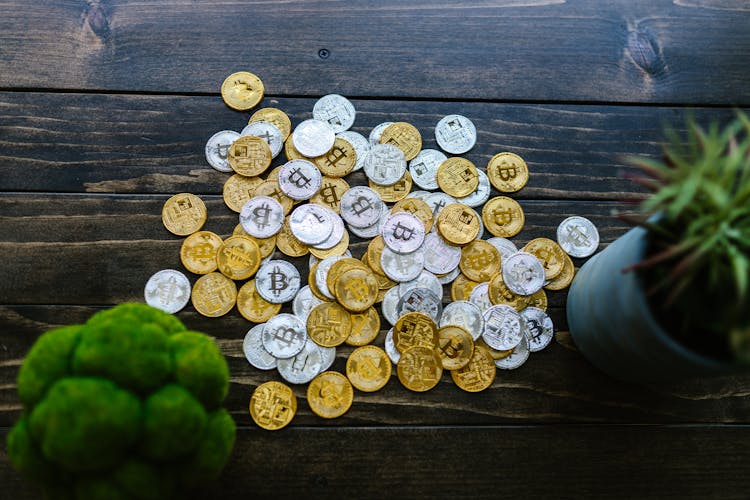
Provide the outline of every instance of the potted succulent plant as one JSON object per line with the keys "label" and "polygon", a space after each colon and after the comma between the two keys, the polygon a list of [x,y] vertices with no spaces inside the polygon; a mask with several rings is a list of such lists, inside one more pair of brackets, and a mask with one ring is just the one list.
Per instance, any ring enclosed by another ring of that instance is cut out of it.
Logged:
{"label": "potted succulent plant", "polygon": [[570,332],[577,347],[593,364],[619,379],[652,382],[727,373],[737,370],[750,361],[750,119],[739,113],[737,118],[724,129],[715,123],[704,129],[688,119],[687,140],[670,130],[662,161],[642,158],[633,160],[643,174],[633,178],[651,192],[644,197],[637,214],[626,218],[636,221],[637,225],[583,265],[572,284],[568,295],[567,313]]}

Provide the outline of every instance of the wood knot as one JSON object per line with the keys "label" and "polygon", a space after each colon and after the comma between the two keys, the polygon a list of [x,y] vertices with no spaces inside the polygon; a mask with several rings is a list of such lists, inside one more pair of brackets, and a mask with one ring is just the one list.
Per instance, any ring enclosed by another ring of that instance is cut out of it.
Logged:
{"label": "wood knot", "polygon": [[649,75],[657,76],[665,71],[665,65],[656,42],[652,37],[645,33],[637,31],[632,31],[629,33],[627,45],[628,52],[636,65]]}
{"label": "wood knot", "polygon": [[106,9],[99,1],[89,1],[85,15],[86,19],[91,29],[99,38],[105,39],[110,35],[109,18]]}

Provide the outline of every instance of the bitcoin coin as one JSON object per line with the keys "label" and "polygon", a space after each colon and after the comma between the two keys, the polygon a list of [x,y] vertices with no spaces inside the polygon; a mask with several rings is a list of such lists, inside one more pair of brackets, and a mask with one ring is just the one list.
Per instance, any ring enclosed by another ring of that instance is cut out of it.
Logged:
{"label": "bitcoin coin", "polygon": [[418,198],[405,198],[396,203],[390,211],[394,214],[404,212],[412,214],[421,220],[423,224],[425,233],[429,233],[431,231],[433,224],[433,216],[432,211],[428,204],[423,200]]}
{"label": "bitcoin coin", "polygon": [[249,409],[250,414],[254,422],[260,427],[267,430],[277,430],[281,429],[289,424],[295,415],[297,410],[297,403],[296,398],[289,387],[282,383],[274,381],[270,381],[262,384],[255,389],[250,400]]}
{"label": "bitcoin coin", "polygon": [[450,157],[441,163],[437,171],[437,183],[442,191],[454,197],[461,197],[468,196],[478,188],[479,180],[476,167],[471,161],[461,157]]}
{"label": "bitcoin coin", "polygon": [[254,367],[263,370],[271,370],[277,368],[277,360],[263,347],[261,339],[263,324],[256,325],[247,332],[243,340],[243,351],[248,362]]}
{"label": "bitcoin coin", "polygon": [[371,271],[367,269],[354,268],[343,272],[335,283],[333,291],[340,304],[348,310],[354,312],[363,312],[372,306],[376,301],[379,288],[378,282]]}
{"label": "bitcoin coin", "polygon": [[451,372],[451,376],[455,384],[464,391],[471,392],[479,392],[487,389],[491,386],[495,379],[497,370],[495,365],[495,361],[487,350],[480,346],[475,346],[471,357],[468,363],[460,369]]}
{"label": "bitcoin coin", "polygon": [[275,249],[277,236],[275,235],[268,238],[257,238],[250,235],[243,229],[241,224],[237,224],[233,232],[233,236],[245,236],[255,241],[259,246],[261,258],[265,258],[271,255]]}
{"label": "bitcoin coin", "polygon": [[325,278],[327,287],[331,292],[335,292],[334,290],[335,286],[342,274],[352,269],[360,269],[369,271],[365,265],[359,260],[352,257],[346,257],[335,261],[332,265],[331,265]]}
{"label": "bitcoin coin", "polygon": [[511,255],[519,251],[515,244],[511,241],[505,238],[497,237],[493,237],[486,240],[497,248],[500,254],[501,258],[501,262]]}
{"label": "bitcoin coin", "polygon": [[400,358],[401,354],[396,348],[393,341],[393,327],[387,333],[385,338],[384,345],[385,350],[392,363],[395,365],[397,365]]}
{"label": "bitcoin coin", "polygon": [[354,106],[349,100],[342,96],[337,94],[328,94],[317,100],[313,107],[312,113],[314,119],[327,123],[332,128],[335,133],[343,132],[351,128],[354,123],[356,114]]}
{"label": "bitcoin coin", "polygon": [[279,172],[278,180],[280,189],[285,195],[294,200],[305,200],[309,199],[317,193],[321,189],[322,177],[320,171],[308,160],[299,159],[289,161],[282,166]]}
{"label": "bitcoin coin", "polygon": [[283,215],[289,214],[294,204],[294,200],[286,196],[281,189],[278,180],[272,180],[270,174],[268,179],[257,186],[254,195],[255,198],[262,197],[268,197],[277,201],[282,206]]}
{"label": "bitcoin coin", "polygon": [[501,305],[493,305],[484,312],[485,327],[482,337],[487,344],[494,349],[501,350],[506,350],[514,348],[520,342],[523,337],[523,333],[521,327],[521,316],[511,307],[503,304]]}
{"label": "bitcoin coin", "polygon": [[284,144],[283,136],[280,130],[272,123],[264,121],[254,121],[256,122],[251,122],[240,131],[240,136],[254,136],[263,139],[268,145],[270,149],[272,158],[276,158],[283,148]]}
{"label": "bitcoin coin", "polygon": [[263,196],[256,196],[248,201],[243,207],[240,213],[239,220],[242,227],[247,233],[256,238],[268,238],[276,234],[282,229],[284,222],[284,211],[280,203],[271,197]]}
{"label": "bitcoin coin", "polygon": [[383,224],[390,213],[388,206],[384,203],[380,202],[380,214],[377,221],[373,225],[361,228],[349,224],[348,227],[351,232],[360,238],[365,239],[373,238],[374,237],[381,233]]}
{"label": "bitcoin coin", "polygon": [[325,295],[320,291],[316,283],[316,279],[317,269],[319,268],[320,262],[315,262],[310,268],[308,276],[308,285],[312,294],[318,299],[322,301],[330,301],[334,299]]}
{"label": "bitcoin coin", "polygon": [[535,256],[525,252],[517,252],[506,259],[502,267],[503,280],[508,288],[515,293],[522,295],[530,295],[541,289],[545,281],[545,271],[543,266],[539,260]]}
{"label": "bitcoin coin", "polygon": [[291,132],[291,122],[287,114],[281,110],[273,107],[259,109],[251,116],[248,123],[263,121],[268,122],[276,126],[281,133],[283,141],[286,141]]}
{"label": "bitcoin coin", "polygon": [[354,147],[357,159],[354,169],[355,172],[362,169],[364,165],[364,160],[371,147],[370,143],[366,137],[356,132],[346,130],[335,135],[342,138],[343,138],[350,142]]}
{"label": "bitcoin coin", "polygon": [[487,174],[492,185],[501,192],[505,192],[509,193],[518,191],[526,185],[529,177],[529,173],[528,168],[524,160],[518,155],[508,152],[502,152],[494,156],[489,162],[487,168]]}
{"label": "bitcoin coin", "polygon": [[210,231],[199,231],[190,235],[183,241],[180,252],[180,256],[182,264],[187,270],[196,274],[207,274],[217,269],[217,253],[222,244],[222,238]]}
{"label": "bitcoin coin", "polygon": [[272,303],[283,303],[292,301],[300,287],[300,276],[298,271],[291,263],[281,260],[268,260],[259,269],[256,276],[256,287],[258,292],[263,298]]}
{"label": "bitcoin coin", "polygon": [[394,326],[394,343],[399,352],[403,353],[408,349],[415,347],[425,347],[431,349],[438,345],[438,333],[436,324],[430,316],[421,312],[410,312],[398,318]]}
{"label": "bitcoin coin", "polygon": [[478,306],[483,312],[490,308],[493,305],[489,298],[488,292],[489,282],[484,282],[476,285],[470,292],[468,300],[472,303]]}
{"label": "bitcoin coin", "polygon": [[435,387],[439,382],[442,375],[442,366],[441,361],[434,348],[422,347],[412,347],[404,352],[402,351],[397,366],[397,375],[403,386],[410,390],[417,392],[425,392]]}
{"label": "bitcoin coin", "polygon": [[464,300],[462,301],[455,301],[446,305],[440,318],[439,327],[451,326],[458,326],[464,329],[470,333],[474,341],[480,338],[484,330],[484,320],[482,312],[477,305]]}
{"label": "bitcoin coin", "polygon": [[494,236],[508,238],[514,236],[520,232],[524,225],[525,219],[523,210],[515,200],[504,196],[499,196],[489,200],[482,209],[482,219],[487,230]]}
{"label": "bitcoin coin", "polygon": [[445,239],[434,231],[426,236],[423,245],[425,256],[425,260],[424,265],[426,270],[435,273],[442,273],[452,271],[458,267],[461,257],[461,247],[451,245],[444,240]]}
{"label": "bitcoin coin", "polygon": [[381,305],[381,309],[383,316],[388,322],[390,325],[394,325],[399,318],[397,309],[398,301],[400,297],[398,287],[393,287],[385,292]]}
{"label": "bitcoin coin", "polygon": [[459,274],[451,285],[451,298],[453,301],[468,300],[472,291],[479,283],[468,279],[465,275]]}
{"label": "bitcoin coin", "polygon": [[439,298],[441,298],[443,294],[443,287],[436,275],[428,271],[422,271],[413,281],[399,283],[399,293],[403,296],[409,291],[416,288],[426,288]]}
{"label": "bitcoin coin", "polygon": [[277,360],[277,368],[278,372],[285,381],[294,384],[304,384],[310,382],[316,376],[323,371],[323,355],[320,346],[315,343],[311,339],[307,338],[303,349],[293,357],[284,359]]}
{"label": "bitcoin coin", "polygon": [[284,149],[285,155],[288,161],[299,159],[308,159],[299,152],[294,146],[291,134],[285,141],[284,145]]}
{"label": "bitcoin coin", "polygon": [[389,144],[397,147],[403,152],[404,156],[407,161],[411,160],[416,157],[422,147],[422,138],[417,128],[410,124],[405,122],[396,122],[386,127],[382,132],[379,140],[380,144]]}
{"label": "bitcoin coin", "polygon": [[319,156],[310,159],[323,174],[330,177],[342,177],[352,172],[357,164],[357,155],[354,146],[348,141],[341,137],[336,137],[333,146],[328,150]]}
{"label": "bitcoin coin", "polygon": [[378,193],[382,200],[390,203],[399,201],[405,198],[410,192],[412,185],[412,179],[409,172],[405,171],[403,176],[394,184],[387,186],[380,185],[368,180],[369,187]]}
{"label": "bitcoin coin", "polygon": [[238,174],[234,174],[224,184],[222,193],[224,202],[230,210],[239,213],[244,205],[253,197],[256,189],[264,181],[259,177],[248,177]]}
{"label": "bitcoin coin", "polygon": [[564,257],[564,264],[561,273],[553,280],[545,285],[543,286],[548,290],[561,290],[569,286],[573,279],[575,272],[574,264],[570,256],[566,254]]}
{"label": "bitcoin coin", "polygon": [[292,305],[293,314],[306,322],[309,312],[316,306],[324,302],[314,295],[309,285],[306,285],[301,288],[295,296]]}
{"label": "bitcoin coin", "polygon": [[304,204],[297,207],[291,214],[289,218],[289,227],[293,235],[301,242],[308,245],[316,245],[325,241],[332,234],[334,227],[334,223],[329,210],[319,205],[313,204]]}
{"label": "bitcoin coin", "polygon": [[468,195],[457,199],[457,202],[462,203],[472,208],[482,206],[489,198],[491,192],[491,188],[489,180],[486,174],[482,170],[477,170],[478,185],[474,191]]}
{"label": "bitcoin coin", "polygon": [[340,417],[346,413],[352,405],[354,394],[353,387],[347,378],[338,372],[328,371],[320,374],[314,379],[310,383],[307,390],[307,400],[312,412],[323,418],[331,419]]}
{"label": "bitcoin coin", "polygon": [[387,218],[383,227],[382,232],[383,240],[388,248],[400,254],[411,253],[420,248],[425,238],[425,229],[424,225],[420,219],[414,215],[407,213],[395,213]]}
{"label": "bitcoin coin", "polygon": [[502,304],[510,306],[517,311],[521,311],[529,305],[530,297],[518,294],[509,289],[505,284],[502,273],[497,273],[492,279],[489,284],[488,293],[491,304]]}
{"label": "bitcoin coin", "polygon": [[208,317],[219,317],[229,312],[235,305],[237,294],[237,289],[235,284],[232,280],[220,273],[213,272],[202,276],[197,280],[193,286],[191,297],[193,305],[197,312]]}
{"label": "bitcoin coin", "polygon": [[316,268],[314,279],[317,288],[327,300],[334,300],[335,298],[332,292],[327,285],[327,279],[329,271],[335,262],[345,258],[342,256],[333,256],[322,260]]}
{"label": "bitcoin coin", "polygon": [[385,275],[385,273],[381,265],[381,259],[382,253],[385,247],[385,243],[382,236],[378,235],[370,241],[365,255],[367,256],[367,263],[376,273]]}
{"label": "bitcoin coin", "polygon": [[544,289],[542,289],[527,297],[526,297],[529,307],[535,307],[542,310],[546,312],[548,304],[547,297]]}
{"label": "bitcoin coin", "polygon": [[291,257],[299,257],[305,255],[309,252],[309,247],[304,243],[298,240],[295,235],[291,232],[289,224],[289,218],[285,219],[283,227],[276,237],[276,244],[280,251],[284,254]]}
{"label": "bitcoin coin", "polygon": [[310,202],[318,204],[326,207],[338,214],[341,214],[341,198],[346,191],[350,189],[349,184],[344,179],[323,176],[320,189],[315,195],[310,198]]}
{"label": "bitcoin coin", "polygon": [[471,120],[461,115],[454,114],[443,117],[437,124],[435,128],[435,135],[437,143],[442,149],[450,154],[462,154],[470,150],[475,144],[477,136],[475,126]]}
{"label": "bitcoin coin", "polygon": [[293,357],[302,351],[308,338],[304,322],[292,314],[282,313],[274,316],[267,321],[262,332],[262,342],[265,349],[271,354],[278,359],[287,359]]}
{"label": "bitcoin coin", "polygon": [[173,314],[183,309],[187,304],[190,299],[191,286],[188,279],[182,272],[172,269],[164,269],[156,273],[150,277],[145,286],[144,293],[144,297],[147,304],[168,313]]}
{"label": "bitcoin coin", "polygon": [[360,186],[356,186],[349,189],[342,195],[340,204],[341,216],[350,226],[361,228],[369,227],[375,224],[379,221],[382,211],[383,203],[377,193],[368,187]]}
{"label": "bitcoin coin", "polygon": [[240,111],[248,110],[256,106],[262,100],[264,93],[264,87],[262,81],[255,75],[249,72],[240,71],[229,75],[222,84],[221,89],[222,100],[231,108]]}
{"label": "bitcoin coin", "polygon": [[254,323],[263,323],[267,321],[281,310],[281,304],[274,304],[267,301],[257,293],[255,280],[250,280],[243,285],[240,289],[237,296],[237,309],[244,318]]}
{"label": "bitcoin coin", "polygon": [[369,345],[356,348],[350,355],[346,364],[346,374],[348,379],[355,388],[363,392],[374,392],[383,388],[389,380],[392,372],[392,366],[387,354],[380,347]]}
{"label": "bitcoin coin", "polygon": [[205,148],[205,155],[208,163],[216,170],[221,172],[228,173],[233,171],[228,162],[228,152],[230,145],[240,136],[237,132],[230,130],[223,130],[214,134],[207,142]]}
{"label": "bitcoin coin", "polygon": [[512,351],[509,355],[501,359],[495,360],[495,364],[497,368],[510,370],[515,369],[524,364],[529,357],[529,352],[528,341],[524,335],[521,341]]}
{"label": "bitcoin coin", "polygon": [[323,302],[311,310],[306,320],[307,332],[311,339],[317,344],[324,347],[334,347],[344,343],[351,331],[352,323],[349,312],[338,304],[333,302]]}
{"label": "bitcoin coin", "polygon": [[499,253],[493,245],[484,240],[474,240],[462,248],[459,266],[463,274],[472,281],[481,282],[489,281],[492,277],[500,272],[501,265],[501,261]]}
{"label": "bitcoin coin", "polygon": [[412,288],[402,295],[399,300],[397,308],[399,315],[402,316],[411,312],[418,312],[423,313],[431,317],[434,321],[438,320],[442,312],[442,305],[441,301],[442,293],[437,295],[427,288]]}
{"label": "bitcoin coin", "polygon": [[554,327],[551,319],[543,310],[533,307],[528,307],[520,312],[522,330],[529,343],[529,351],[535,352],[542,350],[550,343],[554,335]]}
{"label": "bitcoin coin", "polygon": [[[437,351],[440,358],[443,369],[450,370],[457,370],[465,366],[471,360],[474,349],[473,337],[468,331],[461,327],[453,325],[448,325],[438,329],[438,340]],[[494,370],[494,364],[492,366]]]}
{"label": "bitcoin coin", "polygon": [[173,234],[180,236],[186,236],[191,234],[200,230],[207,220],[207,211],[204,202],[197,196],[190,193],[179,193],[169,198],[165,203],[162,210],[162,221],[166,229]]}
{"label": "bitcoin coin", "polygon": [[377,125],[372,129],[369,135],[368,140],[371,146],[376,146],[374,145],[380,144],[380,140],[383,130],[395,122],[384,122]]}
{"label": "bitcoin coin", "polygon": [[472,241],[478,236],[480,227],[478,218],[475,211],[468,206],[458,203],[452,203],[443,208],[438,217],[436,226],[440,234],[446,241],[455,245],[465,245]]}
{"label": "bitcoin coin", "polygon": [[388,186],[396,183],[402,178],[406,170],[407,163],[403,152],[397,147],[391,144],[380,144],[372,147],[365,158],[363,169],[368,179],[377,184]]}
{"label": "bitcoin coin", "polygon": [[527,243],[523,251],[534,255],[542,264],[545,274],[545,281],[551,280],[561,273],[564,265],[565,257],[565,251],[555,242],[548,238],[535,238]]}
{"label": "bitcoin coin", "polygon": [[292,133],[291,138],[295,149],[301,154],[309,158],[313,158],[323,155],[333,147],[335,140],[335,131],[325,122],[314,119],[309,119],[299,123]]}
{"label": "bitcoin coin", "polygon": [[413,181],[421,188],[427,190],[433,190],[438,189],[437,174],[438,167],[448,158],[442,152],[432,149],[423,149],[416,157],[409,162],[409,168]]}
{"label": "bitcoin coin", "polygon": [[590,256],[596,251],[599,245],[599,234],[597,229],[591,221],[583,217],[577,216],[573,216],[567,218],[561,222],[557,229],[557,241],[565,252],[571,256],[581,258]]}
{"label": "bitcoin coin", "polygon": [[407,282],[417,278],[424,268],[425,252],[421,248],[411,253],[405,254],[394,253],[390,248],[386,247],[382,250],[380,263],[385,275],[393,281],[402,282]]}
{"label": "bitcoin coin", "polygon": [[373,306],[363,312],[351,314],[351,331],[345,342],[349,345],[354,346],[362,346],[370,343],[376,339],[380,329],[380,317]]}
{"label": "bitcoin coin", "polygon": [[[341,241],[347,233],[343,219],[333,211],[325,207],[316,205],[315,206],[326,212],[332,225],[332,230],[330,235],[322,242],[311,246],[318,250],[328,250],[339,245]],[[344,252],[335,252],[339,254]]]}
{"label": "bitcoin coin", "polygon": [[217,263],[219,271],[230,279],[237,280],[241,280],[246,279],[255,274],[259,267],[261,259],[260,250],[257,244],[253,239],[242,236],[231,236],[224,241],[217,252]]}
{"label": "bitcoin coin", "polygon": [[236,173],[246,176],[251,177],[260,175],[270,166],[272,158],[272,152],[267,142],[260,138],[255,136],[241,136],[232,143],[229,149],[228,158],[228,163]]}

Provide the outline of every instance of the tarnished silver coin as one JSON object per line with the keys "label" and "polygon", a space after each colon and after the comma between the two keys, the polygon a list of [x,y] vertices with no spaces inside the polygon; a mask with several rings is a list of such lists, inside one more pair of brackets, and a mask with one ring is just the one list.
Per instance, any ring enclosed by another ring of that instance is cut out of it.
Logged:
{"label": "tarnished silver coin", "polygon": [[304,156],[309,157],[315,157],[323,155],[331,149],[335,141],[335,132],[326,122],[313,119],[309,119],[300,123],[294,130],[292,134],[293,145],[298,152]]}
{"label": "tarnished silver coin", "polygon": [[489,284],[488,282],[484,282],[475,286],[470,293],[469,297],[469,301],[474,304],[478,306],[483,313],[493,305],[489,297],[488,290]]}
{"label": "tarnished silver coin", "polygon": [[242,136],[254,136],[262,138],[269,146],[273,159],[282,151],[284,144],[284,139],[282,134],[278,127],[271,123],[266,121],[259,120],[250,123],[244,127],[240,134]]}
{"label": "tarnished silver coin", "polygon": [[309,161],[302,159],[293,159],[284,164],[279,171],[278,175],[279,189],[287,196],[295,200],[306,200],[310,198],[320,190],[322,181],[322,175],[315,165]]}
{"label": "tarnished silver coin", "polygon": [[394,287],[385,292],[381,306],[381,310],[384,318],[393,326],[399,318],[398,309],[398,304],[400,297],[398,287]]}
{"label": "tarnished silver coin", "polygon": [[308,339],[306,331],[305,325],[300,319],[293,315],[285,313],[275,315],[267,322],[263,328],[261,337],[263,347],[273,356],[278,359],[286,359],[291,358],[303,350]]}
{"label": "tarnished silver coin", "polygon": [[441,163],[447,160],[447,156],[438,150],[432,149],[422,149],[409,163],[409,170],[414,183],[421,188],[427,190],[433,190],[438,189],[437,176],[437,170]]}
{"label": "tarnished silver coin", "polygon": [[524,337],[521,326],[521,318],[519,314],[515,309],[507,305],[501,304],[492,306],[485,311],[483,315],[485,321],[485,325],[482,336],[488,346],[494,349],[503,351],[511,349],[518,345],[522,338]]}
{"label": "tarnished silver coin", "polygon": [[420,249],[414,252],[407,254],[401,254],[394,252],[386,246],[381,253],[381,266],[387,277],[398,282],[406,282],[416,279],[422,271],[424,267],[424,252]]}
{"label": "tarnished silver coin", "polygon": [[147,304],[168,313],[172,314],[181,310],[186,306],[190,299],[191,293],[191,286],[189,280],[182,272],[172,269],[164,269],[156,273],[150,277],[145,286],[144,293],[144,297]]}
{"label": "tarnished silver coin", "polygon": [[478,306],[468,301],[455,301],[446,305],[442,313],[439,324],[440,327],[451,325],[462,327],[471,334],[475,341],[484,333],[484,319],[483,314]]}
{"label": "tarnished silver coin", "polygon": [[393,185],[402,178],[406,170],[406,160],[404,154],[401,149],[391,144],[379,144],[371,147],[365,158],[363,169],[367,177],[373,182],[380,185],[387,186]]}
{"label": "tarnished silver coin", "polygon": [[323,301],[313,294],[309,286],[305,284],[297,293],[292,303],[292,308],[294,315],[300,318],[305,323],[311,310],[316,306],[322,303]]}
{"label": "tarnished silver coin", "polygon": [[386,128],[394,123],[390,121],[388,122],[384,122],[377,125],[372,129],[369,135],[368,139],[371,146],[380,144],[380,138],[383,132]]}
{"label": "tarnished silver coin", "polygon": [[327,282],[328,273],[332,265],[339,260],[343,259],[343,256],[333,256],[323,259],[319,264],[315,273],[315,284],[319,291],[326,297],[332,300],[336,299],[328,287]]}
{"label": "tarnished silver coin", "polygon": [[487,242],[491,244],[497,249],[500,254],[501,258],[501,263],[504,263],[507,258],[519,251],[515,244],[511,241],[505,238],[499,237],[493,237],[486,240]]}
{"label": "tarnished silver coin", "polygon": [[506,258],[502,265],[502,273],[505,284],[511,291],[517,294],[526,296],[534,293],[541,289],[545,282],[545,273],[543,265],[536,256],[525,252],[518,252]]}
{"label": "tarnished silver coin", "polygon": [[519,313],[522,320],[522,330],[529,343],[529,351],[534,352],[539,351],[545,348],[551,341],[554,335],[554,329],[552,320],[544,311],[538,308],[529,306]]}
{"label": "tarnished silver coin", "polygon": [[231,145],[241,134],[231,130],[222,130],[213,135],[207,142],[205,148],[205,155],[208,162],[215,170],[222,172],[229,173],[234,172],[228,162],[228,152]]}
{"label": "tarnished silver coin", "polygon": [[458,276],[461,272],[460,268],[456,267],[453,271],[445,275],[438,277],[439,282],[443,285],[451,284]]}
{"label": "tarnished silver coin", "polygon": [[412,312],[420,312],[429,315],[435,322],[439,321],[442,311],[442,296],[437,295],[427,288],[412,288],[399,298],[398,308],[399,316]]}
{"label": "tarnished silver coin", "polygon": [[425,229],[424,224],[419,218],[412,214],[407,212],[399,212],[389,216],[386,220],[382,230],[382,234],[383,240],[388,247],[395,252],[400,253],[410,253],[415,251],[421,247],[425,237]]}
{"label": "tarnished silver coin", "polygon": [[596,251],[599,245],[599,234],[597,229],[591,221],[583,217],[577,216],[573,216],[567,218],[561,222],[557,229],[557,239],[558,243],[566,253],[573,257],[581,258],[590,256]]}
{"label": "tarnished silver coin", "polygon": [[328,347],[318,346],[322,359],[322,366],[320,372],[327,371],[332,365],[336,358],[336,347]]}
{"label": "tarnished silver coin", "polygon": [[454,114],[443,117],[437,124],[435,128],[435,136],[438,144],[442,149],[450,154],[462,154],[468,151],[475,145],[477,137],[476,129],[473,123],[467,118],[461,115]]}
{"label": "tarnished silver coin", "polygon": [[370,149],[370,141],[361,134],[357,132],[347,130],[336,134],[339,137],[343,138],[353,145],[356,153],[357,160],[353,171],[357,171],[363,169],[365,158]]}
{"label": "tarnished silver coin", "polygon": [[256,275],[256,290],[263,298],[272,303],[284,303],[292,301],[299,290],[300,286],[300,276],[298,271],[291,263],[281,260],[270,260],[261,265]]}
{"label": "tarnished silver coin", "polygon": [[440,274],[451,272],[458,267],[461,257],[461,248],[448,243],[436,232],[432,232],[425,236],[423,246],[425,254],[425,269],[433,273]]}
{"label": "tarnished silver coin", "polygon": [[471,194],[462,198],[457,199],[457,201],[471,207],[478,207],[484,204],[489,198],[491,190],[491,187],[489,179],[485,173],[481,170],[477,170],[479,182],[477,189]]}
{"label": "tarnished silver coin", "polygon": [[[448,205],[456,202],[455,198],[445,193],[441,192],[435,192],[425,197],[425,202],[429,205],[433,212],[433,220],[437,221],[439,215],[443,208]],[[436,227],[437,223],[433,226]]]}
{"label": "tarnished silver coin", "polygon": [[240,211],[239,220],[241,225],[245,232],[254,237],[259,238],[268,238],[278,233],[283,226],[284,220],[284,210],[280,203],[275,199],[267,196],[256,196],[247,201]]}
{"label": "tarnished silver coin", "polygon": [[308,337],[302,350],[293,357],[284,359],[279,359],[277,363],[277,370],[283,379],[292,384],[304,384],[309,382],[322,371],[323,363],[322,354],[317,344]]}
{"label": "tarnished silver coin", "polygon": [[261,370],[271,370],[277,367],[277,359],[267,351],[262,342],[262,334],[265,323],[254,325],[246,334],[243,341],[243,351],[248,362],[254,367]]}
{"label": "tarnished silver coin", "polygon": [[315,103],[312,113],[314,119],[326,122],[336,134],[347,130],[354,124],[355,118],[355,109],[352,103],[346,98],[337,94],[330,94],[322,97]]}
{"label": "tarnished silver coin", "polygon": [[341,216],[349,225],[359,228],[364,228],[372,226],[378,223],[382,213],[383,202],[377,192],[368,187],[362,186],[356,186],[349,189],[342,195],[340,207]]}
{"label": "tarnished silver coin", "polygon": [[308,245],[315,245],[324,242],[332,233],[334,226],[333,220],[329,214],[327,209],[317,204],[310,203],[300,205],[290,214],[289,221],[289,228],[293,235],[301,242]]}
{"label": "tarnished silver coin", "polygon": [[381,210],[381,214],[377,222],[370,226],[363,228],[359,228],[349,225],[350,231],[357,236],[364,239],[370,239],[382,233],[382,230],[387,219],[390,214],[390,210],[385,203],[382,203]]}
{"label": "tarnished silver coin", "polygon": [[324,250],[330,249],[337,245],[342,239],[344,235],[345,229],[344,223],[340,216],[331,210],[323,208],[328,212],[333,228],[331,233],[327,239],[318,244],[312,245],[313,248]]}
{"label": "tarnished silver coin", "polygon": [[499,360],[495,360],[495,364],[497,368],[510,370],[511,369],[516,369],[525,363],[529,357],[529,343],[525,336],[524,336],[519,343],[507,357]]}
{"label": "tarnished silver coin", "polygon": [[442,297],[443,293],[443,289],[437,277],[429,271],[423,270],[416,279],[406,282],[398,284],[399,294],[403,296],[405,293],[414,288],[426,288],[432,291],[437,296]]}
{"label": "tarnished silver coin", "polygon": [[386,335],[384,344],[385,350],[392,363],[395,365],[397,365],[400,359],[401,355],[395,345],[393,337],[393,328],[391,328]]}

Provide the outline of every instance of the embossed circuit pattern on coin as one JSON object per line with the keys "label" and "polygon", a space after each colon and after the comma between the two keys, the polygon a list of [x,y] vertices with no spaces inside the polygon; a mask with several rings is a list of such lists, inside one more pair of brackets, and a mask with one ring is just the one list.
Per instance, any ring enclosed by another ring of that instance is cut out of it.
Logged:
{"label": "embossed circuit pattern on coin", "polygon": [[407,166],[404,154],[399,148],[391,144],[380,144],[372,146],[365,159],[363,168],[366,175],[371,181],[381,185],[387,186],[395,183],[403,176]]}
{"label": "embossed circuit pattern on coin", "polygon": [[176,235],[181,236],[187,236],[201,229],[207,219],[207,212],[206,207],[202,200],[197,196],[190,193],[179,193],[169,198],[165,203],[162,210],[162,221],[167,230]]}
{"label": "embossed circuit pattern on coin", "polygon": [[416,157],[409,162],[409,170],[415,183],[423,189],[430,190],[438,189],[437,174],[438,167],[447,159],[447,156],[438,150],[430,149],[423,149]]}
{"label": "embossed circuit pattern on coin", "polygon": [[213,272],[202,276],[194,283],[191,295],[192,304],[199,313],[208,317],[219,317],[229,312],[235,305],[237,294],[237,289],[234,282],[222,274],[217,272]]}
{"label": "embossed circuit pattern on coin", "polygon": [[342,96],[337,94],[330,94],[322,97],[315,103],[312,111],[314,119],[327,123],[336,134],[347,130],[354,124],[355,118],[355,109],[353,105],[349,100]]}
{"label": "embossed circuit pattern on coin", "polygon": [[482,337],[489,347],[499,350],[506,350],[514,348],[520,342],[523,337],[520,314],[511,307],[506,305],[493,305],[484,312],[485,327]]}
{"label": "embossed circuit pattern on coin", "polygon": [[265,121],[254,121],[245,126],[239,136],[254,136],[263,139],[269,146],[273,158],[276,158],[283,148],[284,142],[282,133],[276,125]]}
{"label": "embossed circuit pattern on coin", "polygon": [[164,269],[151,276],[145,285],[144,296],[146,303],[151,306],[171,314],[173,314],[183,309],[187,304],[190,299],[191,287],[188,279],[182,272],[172,269]]}
{"label": "embossed circuit pattern on coin", "polygon": [[477,136],[476,128],[472,121],[461,115],[454,114],[452,115],[447,115],[438,122],[435,128],[435,136],[438,144],[442,149],[450,154],[462,154],[469,151],[475,144]]}
{"label": "embossed circuit pattern on coin", "polygon": [[257,136],[241,136],[235,140],[229,148],[228,159],[228,163],[236,173],[250,177],[260,175],[270,166],[272,159],[272,153],[268,143],[258,137]]}
{"label": "embossed circuit pattern on coin", "polygon": [[297,408],[297,401],[292,391],[289,387],[282,383],[274,381],[270,381],[262,384],[256,388],[250,400],[249,411],[254,422],[260,427],[267,430],[278,430],[288,425],[296,414]]}

